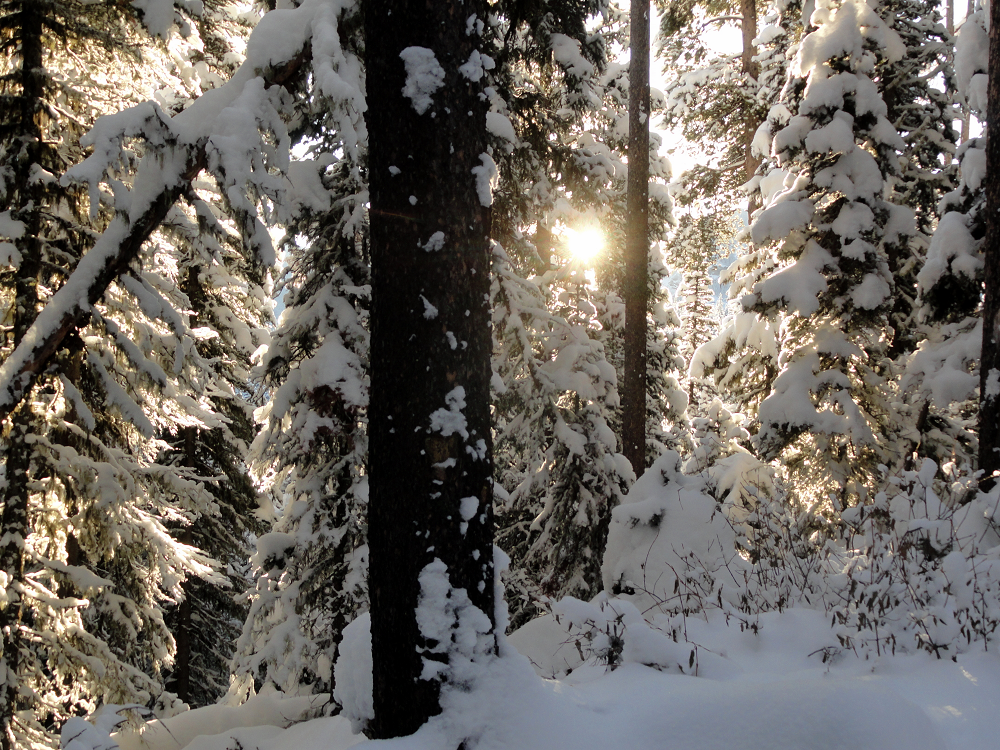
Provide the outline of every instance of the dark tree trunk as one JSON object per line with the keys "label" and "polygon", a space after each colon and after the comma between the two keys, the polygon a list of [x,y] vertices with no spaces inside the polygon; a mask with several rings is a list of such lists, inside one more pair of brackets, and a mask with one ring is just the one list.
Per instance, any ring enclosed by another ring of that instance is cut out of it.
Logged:
{"label": "dark tree trunk", "polygon": [[[192,701],[192,669],[194,629],[192,599],[197,593],[197,580],[189,578],[182,583],[183,598],[168,614],[168,623],[175,640],[176,649],[173,663],[164,687],[177,695],[179,699],[190,705]],[[200,280],[200,266],[194,265],[186,270],[181,283],[181,289],[195,311],[188,315],[188,325],[193,329],[200,325],[198,311],[207,309],[206,293]],[[179,435],[183,440],[183,467],[198,469],[198,450],[200,431],[195,427],[185,427]],[[195,545],[194,529],[190,525],[180,530],[176,537],[184,545]]]}
{"label": "dark tree trunk", "polygon": [[648,279],[648,246],[649,117],[650,103],[649,66],[649,0],[632,0],[630,13],[629,124],[625,280],[623,294],[626,308],[624,342],[623,424],[622,431],[623,452],[638,477],[645,471],[646,411]]}
{"label": "dark tree trunk", "polygon": [[[196,580],[189,578],[182,583],[183,598],[168,615],[168,622],[175,640],[176,648],[174,659],[165,687],[186,703],[191,704],[192,698],[193,618],[192,598],[196,592]],[[186,427],[182,432],[184,443],[184,466],[191,468],[197,467],[197,453],[199,430],[195,427]],[[181,530],[177,537],[178,541],[186,545],[194,545],[195,541],[193,530],[190,526]],[[188,320],[193,329],[197,323],[197,315],[191,315]],[[196,269],[189,277],[197,277]],[[189,296],[194,290],[186,290]]]}
{"label": "dark tree trunk", "polygon": [[[484,80],[473,81],[459,70],[482,42],[474,27],[467,33],[469,16],[486,19],[488,11],[484,0],[373,0],[366,4],[370,208],[372,259],[371,364],[369,472],[370,480],[369,524],[371,620],[374,668],[374,717],[367,732],[381,739],[411,734],[439,711],[439,682],[421,679],[423,657],[418,649],[434,646],[421,635],[414,612],[420,597],[419,573],[437,558],[444,563],[453,589],[465,589],[473,604],[494,621],[492,474],[489,395],[491,341],[489,306],[489,209],[483,206],[474,169],[482,169],[486,150]],[[445,75],[441,87],[432,86],[423,113],[402,92],[408,81],[401,52],[415,48],[430,49]]]}
{"label": "dark tree trunk", "polygon": [[988,178],[984,180],[985,196],[986,235],[984,243],[985,283],[980,391],[979,438],[979,467],[983,472],[982,486],[987,489],[994,485],[993,473],[1000,469],[1000,352],[997,347],[1000,342],[1000,178],[1000,83],[1000,2],[994,2],[991,7],[989,38],[989,72],[986,140],[986,167]]}
{"label": "dark tree trunk", "polygon": [[[42,115],[44,87],[43,72],[44,59],[41,8],[24,1],[19,14],[20,69],[16,73],[20,89],[19,114],[19,133],[15,140],[19,153],[14,166],[14,184],[10,206],[13,215],[25,224],[25,234],[16,242],[22,258],[15,284],[15,301],[13,313],[13,342],[15,346],[21,341],[37,314],[41,223],[39,203],[42,197],[39,186],[30,180],[32,166],[39,163],[42,137],[39,119]],[[35,430],[30,403],[25,403],[13,414],[7,439],[6,486],[3,494],[2,529],[4,543],[0,550],[0,569],[11,583],[23,581],[24,572],[24,546],[29,533],[29,485],[33,450],[29,438]],[[23,609],[21,597],[13,597],[0,611],[0,637],[2,641],[2,660],[5,676],[0,686],[0,749],[11,750],[16,747],[12,719],[17,710],[21,639],[20,631]]]}
{"label": "dark tree trunk", "polygon": [[[194,590],[193,581],[189,579],[182,584],[184,597],[172,614],[171,623],[176,646],[174,661],[165,688],[176,694],[183,703],[191,704],[192,699],[191,668],[192,660],[192,630],[193,626],[191,601]],[[185,530],[180,536],[179,541],[185,544],[190,544],[194,541],[190,530]]]}

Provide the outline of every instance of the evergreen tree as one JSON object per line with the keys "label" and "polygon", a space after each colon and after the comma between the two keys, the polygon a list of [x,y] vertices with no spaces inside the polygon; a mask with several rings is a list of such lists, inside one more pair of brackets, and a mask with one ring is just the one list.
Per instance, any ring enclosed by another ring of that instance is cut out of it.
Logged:
{"label": "evergreen tree", "polygon": [[182,495],[176,500],[185,518],[174,534],[179,541],[212,555],[226,579],[222,585],[192,578],[183,583],[183,599],[167,611],[166,620],[178,647],[173,665],[167,671],[165,687],[194,708],[213,703],[228,690],[233,647],[247,613],[236,598],[250,586],[244,574],[251,536],[263,530],[257,516],[258,494],[250,479],[245,457],[256,432],[253,420],[254,397],[248,390],[251,357],[265,339],[264,325],[271,320],[270,302],[264,290],[266,270],[243,257],[241,237],[221,220],[219,198],[210,194],[195,198],[189,215],[177,208],[161,229],[173,249],[179,278],[171,279],[183,296],[178,300],[189,312],[187,325],[194,334],[194,343],[201,365],[208,369],[190,385],[189,396],[201,392],[220,419],[212,428],[193,426],[176,427],[162,437],[169,447],[164,449],[158,462],[203,479],[211,502],[195,505]]}
{"label": "evergreen tree", "polygon": [[[917,342],[915,313],[916,279],[938,217],[937,202],[956,185],[952,164],[954,144],[958,135],[952,126],[956,117],[947,92],[953,81],[951,38],[942,25],[937,3],[914,0],[887,0],[878,7],[879,14],[898,35],[906,48],[906,54],[898,60],[882,62],[874,76],[887,108],[887,118],[901,135],[904,145],[900,152],[898,173],[892,181],[892,202],[912,208],[916,216],[917,228],[909,242],[900,244],[888,257],[895,282],[894,299],[891,319],[894,335],[888,354],[894,358],[913,351]],[[935,74],[942,74],[946,90],[939,89],[936,81],[931,80]]]}
{"label": "evergreen tree", "polygon": [[724,257],[736,232],[734,221],[720,221],[719,213],[701,214],[692,209],[680,216],[677,228],[671,239],[666,251],[670,264],[684,274],[679,291],[683,298],[682,306],[685,335],[682,352],[688,360],[698,348],[713,338],[718,322],[714,319],[715,297],[712,272]]}
{"label": "evergreen tree", "polygon": [[[183,581],[194,574],[217,585],[230,585],[216,572],[219,564],[196,548],[172,540],[167,530],[218,514],[209,488],[227,468],[215,466],[210,473],[168,468],[169,437],[185,425],[228,433],[225,413],[240,413],[222,356],[209,360],[198,353],[196,340],[214,335],[206,326],[193,331],[176,312],[192,305],[179,291],[181,258],[168,252],[156,257],[148,252],[106,296],[87,310],[88,320],[48,351],[49,366],[11,419],[15,427],[5,444],[4,522],[10,533],[2,553],[5,577],[3,658],[6,666],[0,708],[4,747],[52,744],[52,732],[69,716],[92,711],[98,703],[159,702],[168,711],[173,699],[164,695],[162,671],[174,658],[175,642],[163,618],[163,606],[184,599]],[[211,2],[199,35],[186,12],[170,6],[169,21],[156,24],[164,34],[175,19],[187,28],[187,38],[170,45],[152,42],[133,13],[75,2],[37,4],[13,2],[3,4],[5,47],[14,59],[2,83],[7,103],[2,130],[3,198],[9,239],[5,280],[5,316],[11,323],[5,367],[15,358],[10,349],[27,343],[29,327],[82,261],[97,230],[107,225],[111,192],[91,191],[88,197],[66,187],[65,167],[82,157],[81,136],[99,114],[153,95],[153,79],[170,85],[159,93],[164,101],[184,99],[219,77],[210,57],[192,50],[204,40],[217,40],[238,28]],[[121,161],[123,182],[111,181],[115,191],[127,194],[128,160]],[[227,479],[241,481],[238,468]],[[223,335],[237,327],[230,320]]]}
{"label": "evergreen tree", "polygon": [[[626,69],[608,60],[623,47],[624,20],[620,13],[595,3],[603,22],[588,33],[580,7],[534,8],[543,24],[529,21],[522,36],[511,32],[506,16],[496,30],[508,43],[496,52],[497,92],[490,115],[496,121],[494,151],[500,174],[494,209],[495,277],[494,293],[495,373],[498,483],[510,496],[498,506],[499,542],[512,558],[507,590],[513,628],[534,614],[537,596],[594,595],[600,584],[598,564],[611,508],[617,503],[629,479],[613,436],[620,424],[618,385],[621,381],[624,271],[625,164],[627,109]],[[664,270],[657,254],[650,255],[651,308],[648,332],[647,455],[651,461],[667,443],[681,439],[670,431],[682,423],[685,404],[676,381],[673,333],[659,287]],[[661,240],[671,206],[663,183],[668,176],[668,164],[657,155],[658,138],[650,143],[650,239]],[[592,273],[566,255],[562,229],[601,224],[606,246]],[[544,47],[537,42],[546,26],[559,30]]]}
{"label": "evergreen tree", "polygon": [[[495,245],[493,300],[495,341],[496,445],[499,487],[506,496],[498,509],[499,526],[498,542],[512,558],[508,592],[512,628],[516,628],[536,613],[535,602],[542,596],[558,597],[568,595],[590,598],[598,591],[601,555],[611,510],[623,495],[631,475],[610,424],[610,409],[617,405],[616,373],[605,357],[604,348],[588,328],[594,324],[591,316],[572,314],[582,306],[580,297],[588,294],[588,285],[583,268],[560,267],[531,281],[517,275],[501,246]],[[550,309],[549,298],[563,299],[564,311]]]}
{"label": "evergreen tree", "polygon": [[[680,352],[686,363],[691,363],[695,352],[715,336],[720,325],[716,316],[715,285],[712,273],[723,256],[735,232],[731,222],[720,221],[721,213],[698,215],[693,209],[681,215],[677,228],[666,250],[672,266],[682,271],[683,276],[679,292],[682,297],[681,307],[684,337]],[[707,406],[714,397],[705,393],[706,386],[703,379],[688,377],[687,389],[690,406],[700,414],[701,408]]]}
{"label": "evergreen tree", "polygon": [[[708,163],[697,165],[682,177],[686,188],[701,197],[724,197],[733,206],[742,192],[742,186],[753,178],[760,160],[752,147],[755,134],[773,100],[768,101],[766,86],[762,87],[761,68],[756,41],[759,9],[755,0],[743,0],[739,3],[716,0],[700,3],[689,0],[674,0],[665,4],[660,30],[660,54],[664,59],[667,78],[664,118],[668,127],[679,128],[684,137],[708,157]],[[703,33],[706,28],[739,20],[742,33],[742,49],[739,54],[715,55],[705,43]],[[748,209],[751,213],[760,205],[751,191]]]}
{"label": "evergreen tree", "polygon": [[649,260],[649,293],[650,307],[647,333],[646,423],[645,461],[648,469],[667,449],[682,452],[690,451],[689,414],[690,400],[681,383],[687,365],[682,352],[684,327],[665,287],[665,281],[669,273],[658,244],[651,249]]}
{"label": "evergreen tree", "polygon": [[[618,404],[617,375],[600,340],[599,310],[605,300],[580,264],[566,258],[558,230],[605,217],[607,204],[624,198],[620,155],[627,135],[625,70],[608,62],[611,46],[618,41],[625,25],[621,16],[600,2],[585,4],[522,4],[499,16],[494,27],[497,93],[490,112],[499,179],[493,208],[494,268],[494,382],[498,489],[510,494],[498,508],[498,542],[512,558],[508,578],[508,599],[514,628],[536,613],[534,603],[540,595],[594,592],[608,516],[629,477],[621,471],[619,448],[610,423]],[[587,31],[587,14],[602,13],[598,34]],[[610,121],[615,140],[610,143],[600,125]]]}
{"label": "evergreen tree", "polygon": [[291,188],[280,218],[285,228],[286,273],[282,285],[284,310],[258,371],[271,393],[268,405],[258,414],[264,426],[251,451],[257,475],[274,500],[278,517],[271,532],[259,538],[251,611],[239,643],[233,692],[241,697],[256,685],[271,684],[291,694],[303,690],[330,693],[337,649],[344,627],[367,608],[367,452],[369,259],[368,255],[367,184],[364,175],[366,133],[362,114],[359,6],[348,6],[337,20],[337,38],[342,44],[331,71],[356,94],[346,98],[322,86],[300,93],[292,136],[306,153],[290,167]]}
{"label": "evergreen tree", "polygon": [[[952,462],[966,471],[976,464],[978,445],[975,427],[978,411],[979,364],[982,335],[981,313],[983,270],[982,240],[985,234],[984,197],[985,138],[972,138],[961,145],[957,152],[960,168],[958,187],[940,201],[941,218],[932,235],[925,258],[916,276],[918,294],[916,316],[921,340],[918,349],[908,359],[899,385],[915,415],[914,425],[917,436],[915,454],[934,459],[940,467]],[[958,92],[980,119],[986,116],[987,42],[983,11],[978,11],[960,28],[954,57]]]}
{"label": "evergreen tree", "polygon": [[[749,416],[755,416],[762,400],[767,397],[778,371],[777,319],[743,309],[742,299],[752,292],[756,284],[775,270],[777,261],[769,247],[756,247],[751,243],[728,268],[720,274],[720,283],[728,286],[728,298],[732,309],[731,318],[715,338],[694,353],[688,375],[695,381],[711,377],[716,387]],[[765,25],[760,34],[760,65],[758,100],[767,110],[767,117],[757,129],[752,144],[755,156],[762,160],[757,176],[749,183],[751,191],[759,191],[759,201],[765,207],[782,191],[786,173],[771,154],[772,136],[787,123],[791,114],[780,98],[788,73],[788,60],[795,57],[803,31],[800,2],[781,2],[765,19]]]}
{"label": "evergreen tree", "polygon": [[[886,118],[886,107],[870,77],[878,58],[899,59],[905,50],[899,39],[865,3],[852,1],[818,3],[811,20],[819,27],[801,43],[787,86],[788,108],[796,113],[774,137],[774,150],[790,172],[785,188],[758,217],[751,230],[755,242],[779,241],[777,270],[756,284],[751,305],[759,315],[782,311],[780,371],[759,409],[758,449],[769,458],[781,456],[784,469],[795,478],[799,493],[843,507],[867,498],[878,465],[895,461],[893,413],[886,395],[884,364],[893,281],[888,266],[888,249],[905,242],[913,230],[913,212],[887,202],[883,196],[885,175],[895,173],[895,151],[904,145]],[[874,155],[860,146],[870,142]]]}

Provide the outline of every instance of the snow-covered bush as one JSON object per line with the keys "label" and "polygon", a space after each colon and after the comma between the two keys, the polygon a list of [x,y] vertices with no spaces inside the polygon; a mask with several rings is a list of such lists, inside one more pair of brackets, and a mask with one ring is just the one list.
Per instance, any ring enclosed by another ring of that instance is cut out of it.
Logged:
{"label": "snow-covered bush", "polygon": [[[1000,491],[977,492],[972,476],[960,474],[954,465],[942,467],[941,474],[950,478],[943,490],[937,465],[927,459],[918,471],[906,471],[886,479],[886,487],[872,502],[843,510],[836,521],[810,508],[795,508],[781,492],[780,484],[753,482],[754,472],[743,472],[736,483],[743,489],[720,494],[726,488],[708,470],[690,477],[679,472],[676,455],[666,455],[640,480],[613,514],[604,570],[606,590],[640,608],[648,622],[677,639],[685,633],[684,617],[706,617],[715,611],[744,628],[757,629],[761,613],[792,608],[818,609],[831,619],[831,650],[849,649],[862,656],[925,650],[939,657],[951,657],[975,645],[992,643],[1000,618]],[[599,650],[613,654],[627,639],[628,619],[600,620],[590,617],[591,639],[604,632]]]}
{"label": "snow-covered bush", "polygon": [[643,612],[682,618],[719,610],[753,630],[758,614],[814,600],[818,584],[819,562],[807,540],[818,520],[810,510],[793,510],[768,468],[746,453],[734,452],[700,473],[687,476],[680,471],[678,454],[666,453],[635,485],[621,506],[614,509],[604,567],[605,589],[636,604]]}
{"label": "snow-covered bush", "polygon": [[603,591],[589,603],[568,596],[551,604],[551,613],[556,622],[569,629],[572,644],[583,659],[594,658],[612,670],[623,664],[632,663],[653,667],[662,671],[684,672],[693,668],[696,656],[690,644],[681,642],[648,623],[635,604],[625,599],[611,597]]}
{"label": "snow-covered bush", "polygon": [[954,476],[941,494],[936,476],[939,467],[926,459],[918,471],[908,471],[890,479],[887,490],[879,493],[872,504],[844,510],[843,544],[827,546],[825,600],[835,619],[837,636],[843,646],[864,652],[882,653],[923,648],[937,656],[953,656],[974,641],[991,641],[1000,621],[1000,542],[998,531],[1000,493],[977,494],[972,476]]}

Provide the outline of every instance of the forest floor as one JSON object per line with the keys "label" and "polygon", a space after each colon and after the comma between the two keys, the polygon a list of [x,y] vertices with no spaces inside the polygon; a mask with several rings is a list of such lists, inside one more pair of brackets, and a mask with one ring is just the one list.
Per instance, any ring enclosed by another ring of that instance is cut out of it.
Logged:
{"label": "forest floor", "polygon": [[[386,750],[455,750],[464,737],[466,750],[851,750],[995,750],[1000,744],[996,721],[1000,713],[1000,656],[976,648],[951,660],[921,653],[864,659],[828,648],[834,637],[825,614],[795,609],[761,616],[758,634],[721,621],[688,620],[687,639],[697,645],[695,665],[682,665],[690,674],[627,663],[612,670],[594,660],[580,662],[580,653],[558,624],[547,617],[533,622],[507,639],[506,654],[483,671],[472,690],[445,695],[445,710],[411,737],[375,743]],[[208,707],[170,719],[142,736],[115,736],[123,750],[340,750],[372,742],[352,732],[350,722],[342,717],[316,719],[281,728],[274,717],[291,717],[303,709],[303,700],[261,695],[239,708]],[[546,679],[543,674],[565,674],[559,679]]]}

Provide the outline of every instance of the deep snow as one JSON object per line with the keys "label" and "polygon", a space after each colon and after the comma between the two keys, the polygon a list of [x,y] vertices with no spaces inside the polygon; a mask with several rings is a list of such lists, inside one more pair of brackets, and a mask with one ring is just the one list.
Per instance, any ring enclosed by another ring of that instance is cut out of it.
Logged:
{"label": "deep snow", "polygon": [[[844,653],[824,663],[824,649],[836,642],[824,614],[796,609],[761,616],[759,633],[741,632],[735,624],[692,618],[688,623],[688,641],[697,645],[696,676],[627,663],[612,672],[592,659],[582,663],[569,633],[548,616],[526,626],[506,640],[505,655],[486,668],[472,692],[446,694],[446,710],[411,737],[377,743],[395,750],[454,750],[465,736],[469,750],[605,750],[618,747],[634,750],[962,750],[990,750],[997,747],[996,717],[1000,714],[1000,658],[980,650],[942,661],[922,653],[866,661]],[[283,699],[275,694],[258,696],[242,707],[209,707],[150,725],[143,736],[115,736],[122,750],[232,750],[341,750],[370,741],[354,733],[344,717],[321,718],[281,727],[303,714],[307,699]],[[572,672],[558,680],[540,677],[523,654],[529,656],[541,674]]]}

